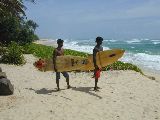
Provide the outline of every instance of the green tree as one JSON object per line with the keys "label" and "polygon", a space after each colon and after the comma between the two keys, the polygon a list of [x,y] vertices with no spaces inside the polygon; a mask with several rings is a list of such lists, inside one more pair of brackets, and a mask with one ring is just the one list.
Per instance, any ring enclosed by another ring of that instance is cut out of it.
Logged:
{"label": "green tree", "polygon": [[17,39],[19,31],[20,31],[20,22],[18,21],[16,17],[6,17],[0,20],[0,41],[2,44],[6,44],[10,43],[11,39],[12,41]]}
{"label": "green tree", "polygon": [[32,20],[28,20],[26,23],[26,24],[29,28],[30,29],[34,31],[35,31],[36,28],[39,27],[37,23]]}
{"label": "green tree", "polygon": [[[20,16],[25,16],[25,11],[24,11],[26,8],[23,3],[23,0],[0,0],[0,13],[1,17],[14,16],[20,18],[22,17]],[[34,2],[34,0],[25,0],[28,1]]]}
{"label": "green tree", "polygon": [[[38,36],[34,34],[35,30],[38,26],[34,21],[30,20],[27,21],[27,20],[22,17],[23,16],[25,16],[25,11],[23,11],[27,8],[23,5],[23,0],[0,0],[0,42],[3,44],[7,45],[12,42],[10,41],[15,41],[21,44],[29,43],[33,41],[34,39],[38,39]],[[34,0],[25,0],[28,1],[34,2]]]}

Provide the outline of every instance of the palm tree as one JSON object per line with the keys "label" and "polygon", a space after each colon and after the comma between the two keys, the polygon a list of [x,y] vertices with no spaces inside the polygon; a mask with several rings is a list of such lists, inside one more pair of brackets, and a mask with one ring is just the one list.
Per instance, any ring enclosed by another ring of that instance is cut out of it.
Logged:
{"label": "palm tree", "polygon": [[[20,18],[21,16],[25,16],[25,12],[23,11],[27,8],[23,5],[23,0],[0,0],[0,15],[4,17],[8,16],[9,15],[14,16]],[[25,1],[30,1],[34,3],[36,1],[32,0],[27,0]]]}
{"label": "palm tree", "polygon": [[35,31],[36,28],[39,27],[37,23],[32,20],[28,20],[26,23],[28,27]]}

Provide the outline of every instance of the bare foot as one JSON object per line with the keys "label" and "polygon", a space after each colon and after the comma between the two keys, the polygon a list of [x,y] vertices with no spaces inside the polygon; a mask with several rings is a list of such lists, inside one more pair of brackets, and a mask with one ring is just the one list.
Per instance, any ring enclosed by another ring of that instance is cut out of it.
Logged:
{"label": "bare foot", "polygon": [[60,91],[60,88],[57,88],[57,91]]}
{"label": "bare foot", "polygon": [[101,88],[97,86],[97,89],[103,89]]}
{"label": "bare foot", "polygon": [[98,90],[99,92],[98,87],[94,87],[94,91],[97,92]]}
{"label": "bare foot", "polygon": [[68,84],[67,89],[70,89],[72,87],[69,85]]}

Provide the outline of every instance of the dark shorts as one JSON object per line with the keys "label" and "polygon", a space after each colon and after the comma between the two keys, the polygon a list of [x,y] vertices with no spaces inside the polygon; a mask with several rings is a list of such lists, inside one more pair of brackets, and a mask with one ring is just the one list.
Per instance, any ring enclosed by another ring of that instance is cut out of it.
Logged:
{"label": "dark shorts", "polygon": [[[69,74],[66,72],[61,72],[65,78],[69,78]],[[59,80],[60,78],[60,72],[56,72],[56,80]]]}

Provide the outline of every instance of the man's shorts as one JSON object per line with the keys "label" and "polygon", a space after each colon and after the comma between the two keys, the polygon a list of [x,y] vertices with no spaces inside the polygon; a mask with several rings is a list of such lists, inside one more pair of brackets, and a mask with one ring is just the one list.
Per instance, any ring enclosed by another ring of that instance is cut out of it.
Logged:
{"label": "man's shorts", "polygon": [[101,69],[96,70],[95,68],[94,73],[94,77],[98,79],[99,77],[100,79],[100,75]]}
{"label": "man's shorts", "polygon": [[[61,72],[65,78],[69,78],[69,74],[66,72]],[[56,72],[56,80],[59,80],[60,78],[60,72]]]}

